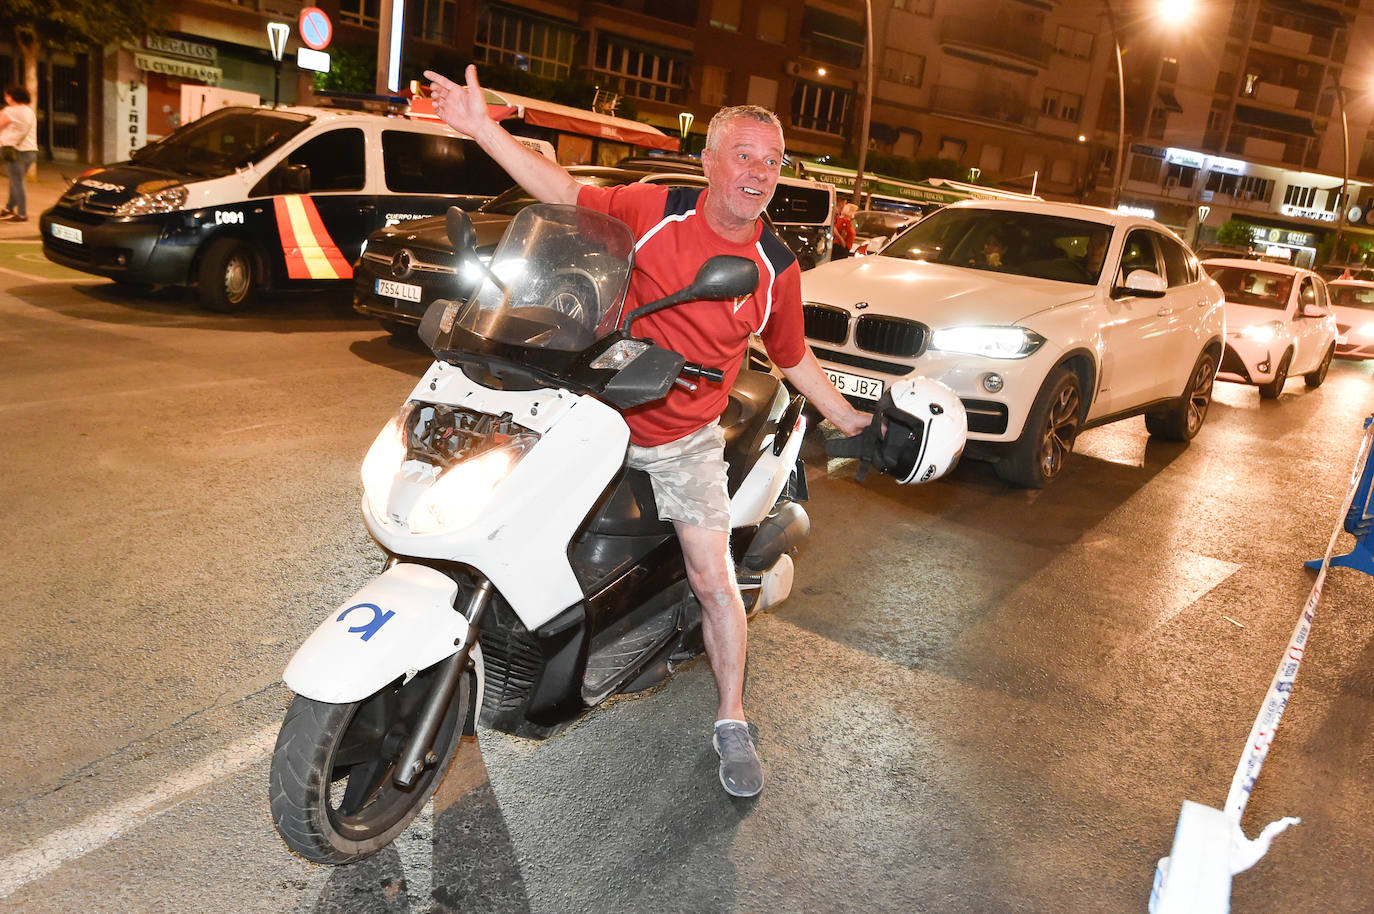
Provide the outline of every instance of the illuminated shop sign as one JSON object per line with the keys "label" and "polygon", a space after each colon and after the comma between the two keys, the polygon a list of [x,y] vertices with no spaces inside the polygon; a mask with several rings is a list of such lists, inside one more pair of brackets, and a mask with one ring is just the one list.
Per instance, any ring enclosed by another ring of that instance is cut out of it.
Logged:
{"label": "illuminated shop sign", "polygon": [[200,64],[187,60],[180,60],[136,52],[134,56],[135,67],[142,70],[170,76],[200,80],[215,86],[221,81],[223,74],[219,68]]}
{"label": "illuminated shop sign", "polygon": [[1237,175],[1244,174],[1246,169],[1246,162],[1239,160],[1213,156],[1209,158],[1210,171]]}
{"label": "illuminated shop sign", "polygon": [[1177,147],[1171,147],[1164,150],[1164,158],[1168,163],[1228,174],[1240,175],[1245,173],[1247,164],[1242,160],[1213,156]]}
{"label": "illuminated shop sign", "polygon": [[174,37],[154,35],[145,35],[145,46],[148,50],[181,57],[211,65],[217,65],[217,47]]}
{"label": "illuminated shop sign", "polygon": [[1118,213],[1151,219],[1155,219],[1155,210],[1145,207],[1120,204],[1117,208]]}
{"label": "illuminated shop sign", "polygon": [[1287,204],[1282,204],[1279,211],[1284,215],[1293,217],[1310,219],[1318,221],[1335,222],[1338,214],[1329,211],[1316,209],[1299,207]]}
{"label": "illuminated shop sign", "polygon": [[1204,166],[1206,158],[1203,154],[1179,148],[1170,147],[1166,149],[1165,158],[1167,162],[1200,169]]}

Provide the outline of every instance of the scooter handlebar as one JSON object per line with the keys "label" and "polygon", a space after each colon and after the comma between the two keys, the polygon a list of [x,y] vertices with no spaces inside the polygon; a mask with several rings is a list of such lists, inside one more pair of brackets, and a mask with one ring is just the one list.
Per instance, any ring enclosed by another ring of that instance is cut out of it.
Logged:
{"label": "scooter handlebar", "polygon": [[704,379],[716,383],[721,383],[724,379],[724,373],[722,369],[706,367],[696,363],[686,362],[680,372],[681,377],[689,379]]}

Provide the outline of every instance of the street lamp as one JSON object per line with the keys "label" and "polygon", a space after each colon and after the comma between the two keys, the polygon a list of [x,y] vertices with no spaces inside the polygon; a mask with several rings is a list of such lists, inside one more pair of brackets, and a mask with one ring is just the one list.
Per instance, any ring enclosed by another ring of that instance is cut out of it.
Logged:
{"label": "street lamp", "polygon": [[1343,235],[1347,222],[1349,171],[1349,134],[1345,92],[1335,71],[1330,70],[1337,97],[1337,102],[1340,112],[1342,131],[1343,170],[1336,235],[1333,245],[1333,252],[1342,263],[1347,259],[1342,251]]}
{"label": "street lamp", "polygon": [[279,106],[280,86],[280,76],[283,56],[290,29],[288,24],[277,22],[271,22],[266,25],[269,41],[269,45],[274,61],[274,108]]}
{"label": "street lamp", "polygon": [[864,50],[864,57],[866,61],[866,83],[860,141],[854,187],[851,199],[856,205],[860,204],[869,141],[872,101],[874,85],[873,30],[872,0],[865,0],[866,22],[866,38]]}
{"label": "street lamp", "polygon": [[[1116,14],[1110,0],[1102,0],[1113,39],[1117,74],[1118,100],[1117,150],[1111,198],[1113,208],[1119,205],[1124,165],[1125,137],[1125,94],[1123,52]],[[1195,8],[1194,0],[1153,0],[1153,15],[1157,22],[1163,22],[1166,28],[1176,28],[1192,16]],[[1146,100],[1147,110],[1145,125],[1148,131],[1158,80],[1156,77],[1156,85],[1151,87],[1149,96]]]}
{"label": "street lamp", "polygon": [[1109,0],[1102,0],[1113,39],[1117,74],[1118,96],[1117,150],[1111,196],[1111,206],[1115,209],[1119,204],[1119,199],[1124,163],[1125,114],[1124,69],[1120,36],[1114,11]]}

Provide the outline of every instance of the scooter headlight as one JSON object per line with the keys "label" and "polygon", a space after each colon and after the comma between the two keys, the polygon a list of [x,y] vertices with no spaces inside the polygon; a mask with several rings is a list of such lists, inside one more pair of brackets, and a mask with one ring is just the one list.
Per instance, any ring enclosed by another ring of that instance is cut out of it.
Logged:
{"label": "scooter headlight", "polygon": [[504,444],[457,463],[447,469],[425,492],[410,511],[408,525],[412,533],[423,534],[462,527],[470,523],[487,508],[498,486],[512,471],[524,455],[538,439],[538,435],[531,434],[517,436]]}
{"label": "scooter headlight", "polygon": [[407,451],[404,435],[405,419],[409,412],[408,408],[392,418],[377,436],[363,461],[361,472],[365,492],[374,515],[381,517],[386,517],[388,500],[393,482],[406,456]]}

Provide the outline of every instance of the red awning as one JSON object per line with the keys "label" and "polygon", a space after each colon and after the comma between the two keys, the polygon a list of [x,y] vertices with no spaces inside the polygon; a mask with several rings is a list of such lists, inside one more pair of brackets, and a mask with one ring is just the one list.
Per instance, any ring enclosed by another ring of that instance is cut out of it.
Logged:
{"label": "red awning", "polygon": [[[602,138],[648,148],[674,152],[679,149],[679,140],[650,125],[626,119],[536,99],[484,90],[490,117],[498,121],[513,117],[522,118],[527,124],[598,138]],[[411,98],[409,114],[413,117],[435,118],[431,98]]]}
{"label": "red awning", "polygon": [[500,102],[514,110],[514,115],[523,118],[528,124],[665,151],[678,151],[679,139],[667,135],[653,126],[627,119],[526,97],[488,91],[488,107],[494,118],[501,107]]}

